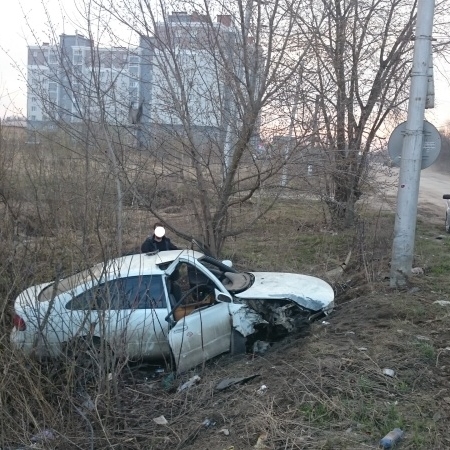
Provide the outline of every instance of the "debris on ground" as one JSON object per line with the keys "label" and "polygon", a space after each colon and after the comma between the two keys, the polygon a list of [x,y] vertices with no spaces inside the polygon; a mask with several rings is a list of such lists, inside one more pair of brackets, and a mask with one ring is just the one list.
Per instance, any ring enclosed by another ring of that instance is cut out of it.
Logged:
{"label": "debris on ground", "polygon": [[201,377],[197,375],[195,375],[192,377],[187,381],[178,387],[177,391],[180,392],[191,388],[197,384],[201,381]]}
{"label": "debris on ground", "polygon": [[395,428],[380,440],[380,447],[384,449],[390,449],[394,447],[403,437],[404,436],[404,432],[399,428]]}
{"label": "debris on ground", "polygon": [[35,443],[42,442],[53,440],[56,438],[55,432],[53,429],[49,428],[45,428],[40,431],[31,437],[30,441]]}
{"label": "debris on ground", "polygon": [[263,384],[256,392],[258,393],[256,394],[262,395],[266,392],[268,388],[267,387],[267,386]]}
{"label": "debris on ground", "polygon": [[161,425],[167,425],[168,423],[167,419],[162,415],[154,418],[153,419],[153,420],[156,424]]}
{"label": "debris on ground", "polygon": [[208,428],[212,427],[216,425],[216,423],[215,421],[208,418],[207,418],[202,422],[202,426],[206,428]]}
{"label": "debris on ground", "polygon": [[218,390],[223,390],[231,386],[238,384],[245,383],[255,378],[256,377],[261,376],[258,374],[253,374],[253,375],[242,377],[235,377],[225,378],[220,381],[216,386],[215,389]]}
{"label": "debris on ground", "polygon": [[267,448],[265,443],[266,443],[268,437],[267,433],[262,433],[258,438],[258,439],[254,447],[256,449],[260,450],[265,449]]}
{"label": "debris on ground", "polygon": [[257,340],[257,341],[254,342],[253,347],[253,353],[256,354],[260,355],[264,355],[270,347],[270,343],[269,342]]}

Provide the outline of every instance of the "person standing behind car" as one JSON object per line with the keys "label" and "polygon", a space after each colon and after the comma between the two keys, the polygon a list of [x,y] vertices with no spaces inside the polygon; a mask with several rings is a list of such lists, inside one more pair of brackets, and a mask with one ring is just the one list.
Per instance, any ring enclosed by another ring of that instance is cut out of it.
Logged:
{"label": "person standing behind car", "polygon": [[167,236],[165,236],[165,229],[161,223],[155,223],[154,228],[153,234],[148,236],[141,246],[141,253],[149,253],[157,251],[178,250],[178,247],[173,244]]}

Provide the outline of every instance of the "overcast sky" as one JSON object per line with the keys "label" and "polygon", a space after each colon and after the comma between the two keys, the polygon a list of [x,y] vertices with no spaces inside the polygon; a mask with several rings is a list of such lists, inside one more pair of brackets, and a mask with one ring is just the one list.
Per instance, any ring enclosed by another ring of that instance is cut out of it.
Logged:
{"label": "overcast sky", "polygon": [[[50,40],[48,36],[49,24],[44,9],[43,3],[35,0],[22,0],[18,2],[14,0],[8,1],[8,7],[4,8],[0,17],[0,118],[19,113],[26,113],[26,86],[19,69],[25,72],[26,66],[27,45],[41,44]],[[450,77],[450,68],[438,64],[435,71],[436,108],[426,112],[427,119],[438,127],[443,126],[445,122],[450,120],[450,83],[443,72],[448,72]],[[73,0],[45,0],[44,4],[51,16],[52,27],[57,35],[64,33],[73,34],[77,28],[77,15]]]}

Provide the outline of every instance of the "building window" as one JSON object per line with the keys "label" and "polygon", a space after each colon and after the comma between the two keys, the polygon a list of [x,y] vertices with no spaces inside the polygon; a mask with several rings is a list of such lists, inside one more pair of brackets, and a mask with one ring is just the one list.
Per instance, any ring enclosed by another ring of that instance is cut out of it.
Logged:
{"label": "building window", "polygon": [[36,111],[36,106],[32,106],[31,109],[31,111]]}
{"label": "building window", "polygon": [[32,115],[31,118],[31,120],[34,120],[32,121],[36,120],[36,116],[34,115]]}
{"label": "building window", "polygon": [[36,102],[36,97],[32,97],[31,101],[34,102]]}

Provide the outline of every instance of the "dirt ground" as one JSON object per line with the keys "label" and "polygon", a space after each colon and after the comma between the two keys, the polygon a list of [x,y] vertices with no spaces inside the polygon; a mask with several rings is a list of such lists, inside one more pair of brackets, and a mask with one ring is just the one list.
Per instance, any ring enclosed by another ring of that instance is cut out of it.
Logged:
{"label": "dirt ground", "polygon": [[[199,384],[179,393],[175,388],[188,380],[194,372],[175,382],[173,386],[167,385],[167,376],[152,380],[148,367],[135,370],[132,383],[128,378],[124,391],[127,398],[127,413],[130,423],[141,423],[146,435],[144,448],[175,449],[245,450],[250,449],[351,449],[376,448],[381,437],[395,426],[406,431],[399,449],[438,449],[450,448],[447,425],[450,414],[450,394],[448,380],[450,373],[450,331],[448,315],[449,306],[442,306],[433,302],[449,298],[441,293],[430,291],[426,282],[420,281],[404,292],[392,291],[385,281],[372,287],[372,292],[349,301],[341,302],[330,316],[314,324],[302,333],[273,344],[263,356],[250,355],[235,357],[224,356],[210,363],[201,371],[196,371],[201,377]],[[248,377],[255,375],[254,379],[219,392],[215,387],[219,381],[228,377]],[[167,425],[157,425],[151,420],[162,415],[167,421]],[[139,434],[137,429],[128,434],[137,443]],[[393,376],[384,374],[384,369],[392,369]]]}

